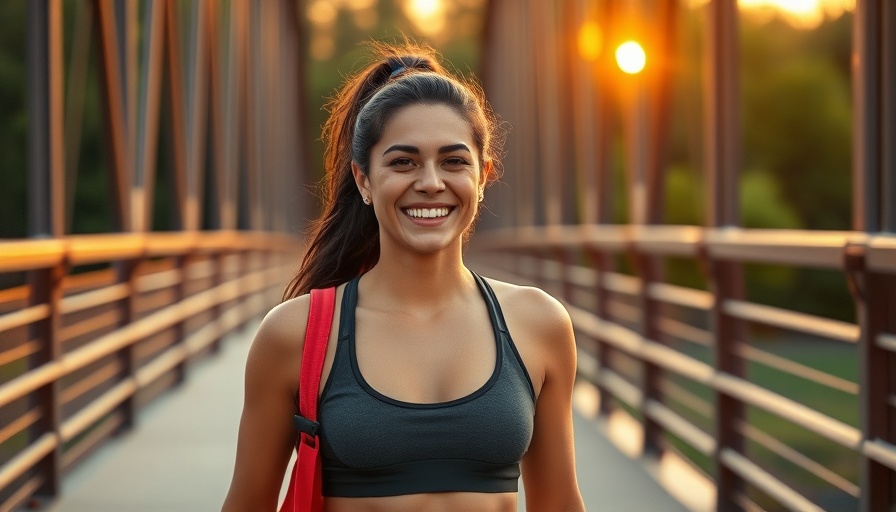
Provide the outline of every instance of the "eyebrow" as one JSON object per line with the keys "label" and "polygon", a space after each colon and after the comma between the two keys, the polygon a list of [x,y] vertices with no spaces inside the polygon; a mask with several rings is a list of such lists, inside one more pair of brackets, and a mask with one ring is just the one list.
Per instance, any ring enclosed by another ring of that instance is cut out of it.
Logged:
{"label": "eyebrow", "polygon": [[[384,151],[383,156],[391,152],[398,151],[416,154],[420,154],[420,149],[414,146],[397,144],[391,146]],[[447,153],[455,151],[462,150],[472,154],[472,153],[466,144],[460,143],[443,146],[438,149],[438,153]]]}

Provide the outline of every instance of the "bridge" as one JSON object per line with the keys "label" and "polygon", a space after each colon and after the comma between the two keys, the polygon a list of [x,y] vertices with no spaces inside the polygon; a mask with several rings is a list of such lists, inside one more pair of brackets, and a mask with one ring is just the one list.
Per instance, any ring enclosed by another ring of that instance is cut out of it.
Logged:
{"label": "bridge", "polygon": [[[752,14],[734,0],[579,1],[491,0],[484,3],[479,73],[493,108],[510,127],[502,181],[487,192],[484,213],[466,253],[470,267],[496,278],[543,287],[566,304],[576,329],[580,364],[575,399],[579,482],[589,507],[631,510],[888,510],[896,506],[896,381],[896,143],[896,5],[882,0],[858,0],[838,26],[848,36],[846,109],[812,103],[816,89],[789,88],[801,76],[765,74],[752,83],[759,36],[767,55],[791,51],[784,38],[747,30]],[[23,229],[4,228],[0,242],[0,510],[211,510],[218,507],[229,479],[239,402],[241,366],[257,320],[278,301],[302,254],[305,222],[316,214],[312,115],[301,100],[307,88],[305,4],[287,0],[182,2],[97,0],[65,3],[50,0],[3,7],[20,10],[20,26],[27,127],[19,139],[11,121],[9,161],[20,162],[0,195]],[[781,160],[782,174],[810,172],[787,193],[799,199],[797,216],[754,168],[776,164],[758,156],[767,143],[792,156]],[[756,110],[788,111],[801,100],[817,106],[755,129]],[[638,40],[648,63],[631,69],[610,48]],[[805,191],[828,178],[810,171],[841,165],[844,178],[825,195]],[[96,182],[109,184],[103,202],[90,204],[81,191]],[[839,221],[831,199],[848,188],[846,221]],[[851,146],[842,165],[828,148],[846,137]],[[828,143],[799,148],[800,132],[810,132]],[[83,211],[100,208],[106,223],[88,225]],[[671,206],[693,205],[687,216]],[[756,97],[776,100],[757,108]]]}

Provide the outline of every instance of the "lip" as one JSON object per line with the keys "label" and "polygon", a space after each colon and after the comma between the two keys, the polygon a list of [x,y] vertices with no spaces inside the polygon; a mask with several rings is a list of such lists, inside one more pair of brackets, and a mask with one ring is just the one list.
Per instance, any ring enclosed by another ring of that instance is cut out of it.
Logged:
{"label": "lip", "polygon": [[456,205],[445,203],[422,202],[420,203],[416,203],[410,204],[400,207],[403,210],[415,208],[446,208],[453,209]]}

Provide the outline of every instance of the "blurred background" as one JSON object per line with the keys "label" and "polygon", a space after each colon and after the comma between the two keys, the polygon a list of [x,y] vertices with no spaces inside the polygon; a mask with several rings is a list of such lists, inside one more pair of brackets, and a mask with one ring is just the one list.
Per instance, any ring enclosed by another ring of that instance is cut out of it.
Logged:
{"label": "blurred background", "polygon": [[[894,433],[892,375],[894,280],[893,150],[896,7],[870,0],[271,0],[57,0],[0,2],[0,366],[0,500],[11,506],[58,491],[59,479],[113,432],[129,427],[135,411],[183,379],[186,363],[216,350],[225,334],[269,309],[296,267],[307,223],[317,215],[326,101],[344,79],[368,63],[368,41],[414,41],[433,46],[457,73],[480,81],[506,132],[503,179],[490,188],[469,254],[471,265],[498,278],[543,286],[567,303],[579,334],[581,379],[597,390],[594,420],[608,425],[625,415],[639,445],[635,456],[660,461],[676,460],[711,488],[717,508],[874,510],[893,505]],[[167,318],[154,330],[132,325]],[[192,298],[193,314],[173,312]]]}
{"label": "blurred background", "polygon": [[[743,168],[739,190],[742,220],[744,227],[847,230],[851,228],[851,124],[850,65],[854,0],[776,1],[740,1],[741,84]],[[459,74],[481,77],[486,0],[311,0],[299,3],[305,87],[301,98],[309,150],[309,176],[314,182],[322,176],[320,129],[326,117],[324,103],[346,76],[361,68],[369,56],[363,43],[372,40],[401,42],[405,37],[434,46]],[[66,67],[77,59],[86,66],[77,72],[83,104],[78,105],[66,127],[78,139],[67,138],[66,233],[101,233],[113,230],[104,148],[99,63],[83,39],[91,16],[89,2],[63,1]],[[679,49],[678,62],[668,64],[674,73],[663,222],[670,224],[703,224],[704,216],[702,196],[702,104],[705,0],[683,1],[675,41]],[[3,158],[0,238],[26,237],[27,130],[26,2],[7,2],[0,17],[3,61],[0,73]],[[802,307],[848,321],[855,315],[845,286],[837,276],[813,270],[755,267],[748,282],[763,299]],[[584,66],[615,50],[614,41],[596,19],[582,25],[574,36]],[[171,194],[155,193],[151,231],[173,230]],[[612,222],[626,223],[625,179],[618,179]],[[159,157],[155,190],[171,190],[170,163]],[[613,146],[612,167],[621,178],[625,167],[621,129]],[[180,2],[184,20],[191,19],[190,2]],[[170,152],[170,140],[161,136],[159,153]],[[510,148],[519,127],[509,125]],[[634,27],[627,37],[647,39]],[[227,2],[221,2],[220,12],[228,14]],[[610,73],[603,80],[619,80]]]}

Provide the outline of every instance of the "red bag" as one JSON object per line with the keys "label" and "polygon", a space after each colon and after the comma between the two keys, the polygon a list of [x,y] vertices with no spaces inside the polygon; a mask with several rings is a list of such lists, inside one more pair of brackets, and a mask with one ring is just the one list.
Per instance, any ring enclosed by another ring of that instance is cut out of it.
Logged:
{"label": "red bag", "polygon": [[311,299],[303,351],[299,390],[299,414],[294,416],[295,425],[300,434],[296,447],[297,459],[293,469],[287,493],[279,512],[321,512],[323,508],[321,469],[318,432],[317,411],[319,387],[335,305],[335,287],[311,290]]}

